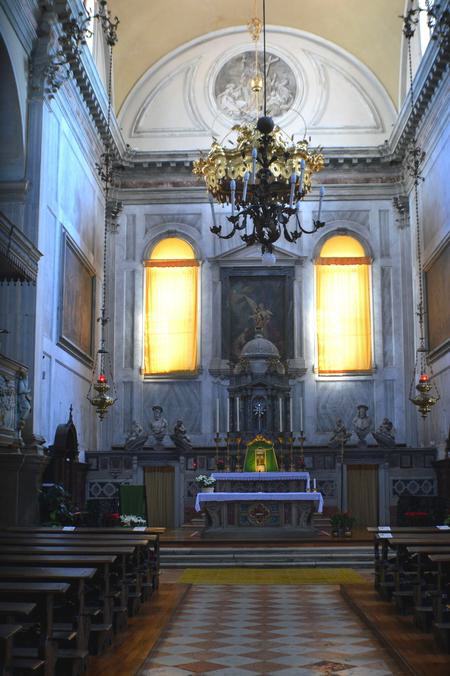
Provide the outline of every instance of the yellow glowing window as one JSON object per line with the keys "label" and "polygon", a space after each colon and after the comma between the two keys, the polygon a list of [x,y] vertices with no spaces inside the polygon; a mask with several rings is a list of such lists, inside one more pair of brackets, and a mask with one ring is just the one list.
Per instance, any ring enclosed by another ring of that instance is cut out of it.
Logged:
{"label": "yellow glowing window", "polygon": [[350,372],[369,372],[372,367],[372,350],[370,300],[370,278],[371,260],[367,257],[363,247],[355,238],[345,235],[338,235],[332,237],[325,242],[316,261],[316,306],[317,328],[318,370],[322,374],[336,374]]}
{"label": "yellow glowing window", "polygon": [[195,254],[190,244],[182,239],[171,237],[160,241],[154,248],[150,257],[144,264],[146,269],[145,282],[144,360],[144,374],[164,374],[180,372],[195,372],[197,368],[198,280],[198,262],[195,258]]}

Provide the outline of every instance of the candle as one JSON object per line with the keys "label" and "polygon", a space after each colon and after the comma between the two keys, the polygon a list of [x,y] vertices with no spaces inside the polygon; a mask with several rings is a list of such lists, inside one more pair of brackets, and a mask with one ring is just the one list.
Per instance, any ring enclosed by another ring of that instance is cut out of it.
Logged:
{"label": "candle", "polygon": [[216,401],[216,434],[219,435],[220,425],[220,415],[219,408],[220,410],[219,403],[219,399],[217,396]]}
{"label": "candle", "polygon": [[230,400],[231,399],[227,398],[227,433],[231,432],[230,431]]}
{"label": "candle", "polygon": [[240,430],[240,400],[239,395],[236,399],[236,431],[239,432]]}
{"label": "candle", "polygon": [[282,400],[280,396],[279,399],[279,431],[282,432],[283,430],[282,410]]}
{"label": "candle", "polygon": [[290,399],[290,429],[291,435],[292,437],[293,429],[293,401],[291,396]]}
{"label": "candle", "polygon": [[292,210],[294,202],[295,186],[297,178],[296,174],[294,172],[291,176],[290,181],[290,193],[289,206]]}
{"label": "candle", "polygon": [[[235,200],[236,182],[233,178],[230,182],[230,198],[232,211],[232,215],[234,216],[235,208]],[[319,209],[320,211],[320,206]]]}
{"label": "candle", "polygon": [[318,215],[317,220],[320,221],[322,206],[323,199],[325,192],[325,190],[323,186],[321,186],[320,189],[319,193],[320,195],[319,202]]}
{"label": "candle", "polygon": [[316,478],[313,478],[313,490],[315,491],[317,488]]}
{"label": "candle", "polygon": [[257,153],[257,149],[253,147],[252,152],[252,184],[256,184],[256,171]]}
{"label": "candle", "polygon": [[245,202],[247,197],[248,184],[250,177],[250,172],[248,171],[246,171],[244,175],[244,183],[243,188],[242,201]]}
{"label": "candle", "polygon": [[303,432],[303,397],[300,397],[300,431]]}
{"label": "candle", "polygon": [[214,202],[212,197],[210,194],[209,199],[210,204],[212,219],[214,228],[217,228],[216,218],[214,206]]}
{"label": "candle", "polygon": [[305,162],[303,158],[300,163],[301,173],[300,171],[299,186],[299,194],[301,195],[303,191],[303,182],[305,166]]}

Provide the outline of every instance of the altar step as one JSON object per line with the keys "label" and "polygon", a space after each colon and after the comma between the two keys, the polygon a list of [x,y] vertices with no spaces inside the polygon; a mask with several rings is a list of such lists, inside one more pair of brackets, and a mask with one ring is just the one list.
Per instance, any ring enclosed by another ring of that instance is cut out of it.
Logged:
{"label": "altar step", "polygon": [[258,547],[209,547],[205,546],[192,548],[163,545],[161,549],[161,567],[166,568],[184,568],[188,567],[205,568],[243,567],[262,568],[311,567],[334,567],[369,568],[373,567],[373,546],[317,547]]}

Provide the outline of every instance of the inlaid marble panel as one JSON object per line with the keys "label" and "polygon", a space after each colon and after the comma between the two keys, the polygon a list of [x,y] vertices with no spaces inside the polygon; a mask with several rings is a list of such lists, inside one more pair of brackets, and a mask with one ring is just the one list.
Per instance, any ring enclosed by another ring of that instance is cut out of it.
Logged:
{"label": "inlaid marble panel", "polygon": [[161,405],[163,409],[163,415],[168,421],[170,430],[172,430],[178,418],[182,419],[187,430],[188,434],[199,434],[201,430],[201,383],[197,381],[191,381],[179,382],[144,382],[143,400],[144,404],[143,419],[144,428],[148,429],[153,418],[152,409],[153,405]]}
{"label": "inlaid marble panel", "polygon": [[332,431],[335,425],[337,418],[341,418],[350,431],[352,428],[352,421],[356,414],[356,406],[363,403],[369,407],[368,415],[373,417],[374,411],[374,404],[373,381],[344,381],[320,382],[316,383],[316,432],[321,433],[328,433]]}

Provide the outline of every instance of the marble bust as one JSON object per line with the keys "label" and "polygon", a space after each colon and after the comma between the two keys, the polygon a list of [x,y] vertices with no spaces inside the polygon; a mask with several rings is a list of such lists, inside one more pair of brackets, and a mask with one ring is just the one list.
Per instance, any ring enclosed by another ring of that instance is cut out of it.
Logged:
{"label": "marble bust", "polygon": [[357,436],[359,441],[358,445],[361,447],[366,447],[367,445],[366,437],[372,429],[372,420],[367,414],[368,406],[364,404],[357,405],[357,413],[352,422],[354,432]]}
{"label": "marble bust", "polygon": [[154,448],[158,450],[159,449],[164,448],[164,439],[167,433],[168,429],[168,425],[167,421],[163,416],[163,410],[160,405],[156,405],[152,407],[153,415],[153,420],[150,424],[151,433],[155,441]]}
{"label": "marble bust", "polygon": [[335,427],[330,438],[329,443],[330,448],[338,448],[342,445],[345,445],[350,438],[352,434],[348,432],[341,418],[336,420]]}

